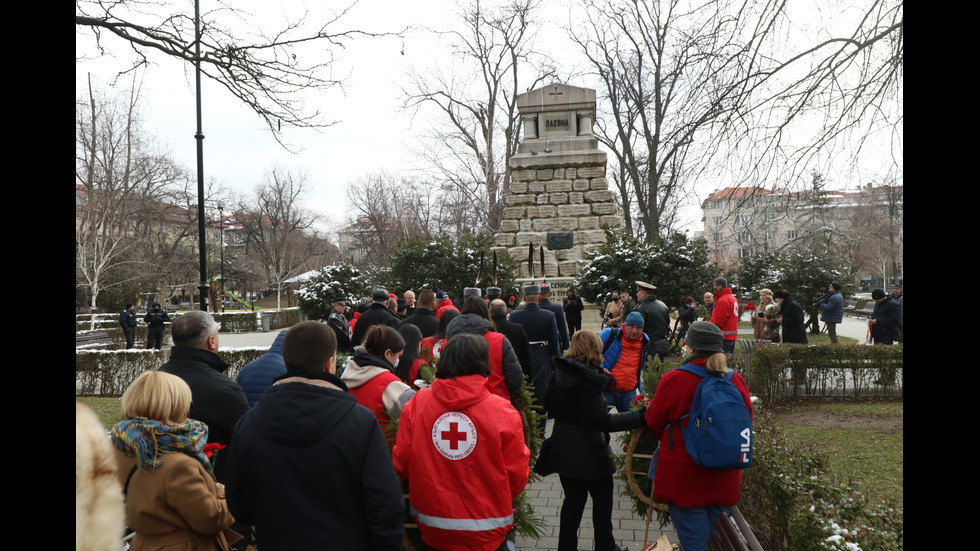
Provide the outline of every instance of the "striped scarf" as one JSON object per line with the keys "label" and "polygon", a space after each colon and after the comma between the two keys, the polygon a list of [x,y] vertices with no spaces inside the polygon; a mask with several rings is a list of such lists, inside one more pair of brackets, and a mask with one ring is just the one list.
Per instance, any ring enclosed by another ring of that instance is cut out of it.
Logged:
{"label": "striped scarf", "polygon": [[136,458],[139,469],[149,468],[153,470],[164,463],[157,457],[170,452],[179,452],[195,458],[213,475],[211,464],[204,452],[204,446],[207,441],[208,429],[204,423],[191,419],[179,424],[168,424],[143,417],[138,417],[133,419],[121,421],[112,427],[111,432],[112,441],[116,448],[127,456]]}

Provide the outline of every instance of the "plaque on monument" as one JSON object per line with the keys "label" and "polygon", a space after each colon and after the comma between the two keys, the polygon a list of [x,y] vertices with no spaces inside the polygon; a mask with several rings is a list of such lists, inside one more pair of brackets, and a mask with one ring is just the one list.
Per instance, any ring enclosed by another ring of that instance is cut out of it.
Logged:
{"label": "plaque on monument", "polygon": [[572,248],[573,244],[573,232],[549,232],[547,235],[547,250],[563,250]]}

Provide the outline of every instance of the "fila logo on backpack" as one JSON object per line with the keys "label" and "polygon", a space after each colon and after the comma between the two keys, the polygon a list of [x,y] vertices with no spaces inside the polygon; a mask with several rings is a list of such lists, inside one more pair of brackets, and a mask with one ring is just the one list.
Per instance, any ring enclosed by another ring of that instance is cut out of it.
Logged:
{"label": "fila logo on backpack", "polygon": [[689,419],[687,427],[680,429],[685,439],[685,449],[696,464],[708,468],[732,470],[752,467],[752,441],[753,437],[751,416],[741,394],[732,381],[733,370],[722,376],[709,374],[706,368],[693,364],[687,364],[679,368],[702,378],[696,390],[691,411],[677,420],[669,423],[669,447],[673,450],[673,430],[685,418]]}

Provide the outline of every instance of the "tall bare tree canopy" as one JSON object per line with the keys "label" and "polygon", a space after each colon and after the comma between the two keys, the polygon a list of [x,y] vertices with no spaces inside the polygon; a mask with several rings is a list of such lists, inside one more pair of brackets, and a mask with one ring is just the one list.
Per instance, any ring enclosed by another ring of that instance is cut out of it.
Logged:
{"label": "tall bare tree canopy", "polygon": [[[384,36],[388,34],[344,27],[348,13],[356,5],[356,1],[333,11],[289,15],[281,26],[272,30],[259,28],[255,23],[257,17],[237,3],[224,0],[209,0],[201,14],[200,59],[201,72],[220,84],[262,118],[279,142],[282,123],[298,127],[321,127],[333,124],[333,118],[324,120],[318,109],[309,109],[300,94],[308,89],[324,90],[343,85],[344,76],[333,74],[337,53],[355,38]],[[114,39],[131,49],[135,56],[133,67],[151,63],[153,52],[194,64],[197,60],[196,52],[194,5],[190,1],[178,6],[144,0],[131,2],[122,0],[77,0],[76,5],[76,31],[90,33],[100,52],[105,52]]]}
{"label": "tall bare tree canopy", "polygon": [[783,1],[697,0],[666,0],[658,3],[638,0],[584,0],[579,24],[569,27],[569,35],[589,61],[588,75],[596,81],[600,96],[599,139],[612,151],[616,164],[610,178],[619,188],[630,229],[651,243],[671,231],[679,202],[698,180],[725,181],[725,185],[805,185],[808,164],[818,158],[833,159],[837,151],[859,152],[868,137],[890,132],[892,161],[900,165],[902,124],[903,1],[875,0],[856,2],[832,2],[818,17],[819,25],[800,27],[803,20],[814,22],[814,13],[800,14],[801,8]]}
{"label": "tall bare tree canopy", "polygon": [[539,2],[535,0],[515,0],[493,7],[476,0],[460,8],[459,26],[443,31],[451,42],[453,63],[414,73],[405,89],[406,108],[418,111],[432,108],[431,138],[422,142],[422,154],[434,167],[445,189],[456,194],[461,194],[480,207],[473,212],[479,216],[471,221],[473,229],[495,231],[499,229],[504,197],[508,194],[510,177],[506,162],[517,150],[520,127],[516,102],[517,95],[541,84],[553,73],[534,49],[533,17]]}
{"label": "tall bare tree canopy", "polygon": [[162,245],[173,247],[180,242],[181,234],[163,243],[157,239],[157,227],[151,223],[166,215],[175,231],[180,228],[177,219],[188,211],[169,214],[165,209],[173,206],[173,199],[186,179],[186,173],[144,133],[139,114],[139,90],[135,82],[125,97],[106,97],[89,86],[87,97],[76,99],[76,286],[87,291],[91,307],[96,307],[100,292],[143,277],[154,269],[155,254]]}

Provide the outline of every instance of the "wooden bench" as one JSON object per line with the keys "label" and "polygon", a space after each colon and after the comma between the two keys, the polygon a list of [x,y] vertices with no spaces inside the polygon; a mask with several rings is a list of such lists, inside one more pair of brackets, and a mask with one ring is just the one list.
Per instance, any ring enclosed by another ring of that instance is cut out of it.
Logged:
{"label": "wooden bench", "polygon": [[76,333],[76,349],[82,349],[99,348],[111,346],[115,343],[108,334],[104,332],[89,332],[87,333]]}
{"label": "wooden bench", "polygon": [[843,312],[845,315],[849,313],[853,313],[856,309],[857,305],[857,300],[850,300],[845,302]]}
{"label": "wooden bench", "polygon": [[709,537],[707,548],[711,551],[763,551],[760,544],[742,515],[737,506],[730,506],[731,515],[723,512],[717,520],[714,529]]}

